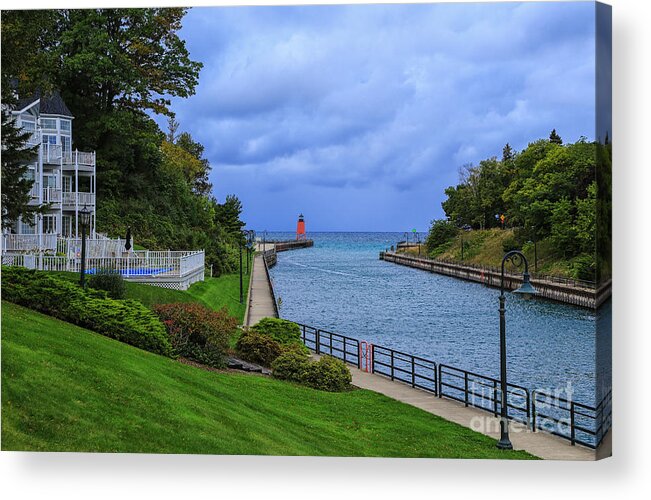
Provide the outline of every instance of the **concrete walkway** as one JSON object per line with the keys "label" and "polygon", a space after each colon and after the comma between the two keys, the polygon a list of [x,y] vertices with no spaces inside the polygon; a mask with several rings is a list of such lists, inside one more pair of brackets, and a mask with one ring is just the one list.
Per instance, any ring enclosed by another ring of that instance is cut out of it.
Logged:
{"label": "concrete walkway", "polygon": [[[499,439],[499,418],[495,418],[491,413],[479,410],[445,398],[439,398],[434,395],[399,382],[393,382],[387,378],[362,371],[349,365],[353,380],[353,385],[380,393],[397,400],[416,407],[496,439]],[[534,433],[523,424],[515,422],[509,422],[509,432],[511,441],[515,450],[524,450],[536,456],[544,459],[565,460],[595,460],[597,453],[600,457],[609,456],[611,443],[610,435],[604,440],[598,451],[592,450],[579,445],[571,446],[569,441],[544,432],[538,431]]]}
{"label": "concrete walkway", "polygon": [[[253,270],[252,274],[249,294],[248,309],[245,320],[245,326],[251,326],[257,323],[261,319],[267,317],[276,317],[273,298],[270,284],[266,275],[262,254],[256,254],[253,261]],[[271,248],[272,244],[267,244],[267,250]]]}

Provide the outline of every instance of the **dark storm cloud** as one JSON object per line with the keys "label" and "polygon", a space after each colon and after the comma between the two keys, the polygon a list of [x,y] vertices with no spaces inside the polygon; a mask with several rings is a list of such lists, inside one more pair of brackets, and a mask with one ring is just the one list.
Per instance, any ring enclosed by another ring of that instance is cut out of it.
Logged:
{"label": "dark storm cloud", "polygon": [[[543,3],[539,4],[469,4],[193,9],[186,18],[183,32],[193,57],[205,63],[196,96],[173,104],[182,128],[189,131],[206,146],[207,155],[213,166],[216,193],[240,192],[254,224],[265,219],[256,204],[269,193],[304,189],[346,189],[359,205],[376,203],[377,191],[424,195],[423,184],[431,185],[429,212],[418,216],[426,221],[440,214],[441,191],[455,180],[458,166],[500,153],[506,141],[520,149],[555,128],[569,141],[584,135],[594,137],[594,3]],[[247,179],[246,186],[234,183],[237,177]],[[401,224],[402,215],[396,214],[394,224]]]}

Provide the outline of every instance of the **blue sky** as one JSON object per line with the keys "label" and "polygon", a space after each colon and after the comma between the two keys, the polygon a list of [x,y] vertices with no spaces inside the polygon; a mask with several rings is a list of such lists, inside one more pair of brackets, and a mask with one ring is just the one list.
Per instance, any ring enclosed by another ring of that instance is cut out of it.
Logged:
{"label": "blue sky", "polygon": [[457,182],[459,166],[500,154],[506,141],[518,150],[555,128],[566,142],[595,135],[595,8],[592,2],[562,3],[534,3],[196,8],[187,13],[182,33],[193,59],[204,62],[196,95],[172,101],[182,131],[187,131],[204,145],[211,165],[215,196],[220,200],[233,192],[243,201],[246,226],[258,230],[292,230],[299,212],[304,212],[308,231],[426,231],[432,219],[442,217],[443,189]]}

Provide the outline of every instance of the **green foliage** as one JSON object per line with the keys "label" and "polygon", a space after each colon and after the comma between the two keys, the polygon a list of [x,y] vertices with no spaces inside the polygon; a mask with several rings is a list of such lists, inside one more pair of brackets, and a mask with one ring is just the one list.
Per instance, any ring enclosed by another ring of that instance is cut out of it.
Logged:
{"label": "green foliage", "polygon": [[309,356],[306,352],[294,349],[285,352],[278,357],[271,365],[273,377],[297,383],[301,383],[312,362],[310,360]]}
{"label": "green foliage", "polygon": [[589,254],[583,254],[572,259],[570,266],[572,278],[589,281],[595,281],[596,277],[596,263],[593,255]]}
{"label": "green foliage", "polygon": [[109,297],[113,299],[124,299],[126,296],[126,287],[124,279],[120,273],[108,270],[103,270],[89,277],[88,282],[88,286],[95,289],[106,291]]}
{"label": "green foliage", "polygon": [[269,367],[283,352],[283,348],[279,343],[269,336],[257,333],[250,330],[243,333],[239,338],[236,345],[236,350],[243,359],[247,361]]}
{"label": "green foliage", "polygon": [[351,389],[352,376],[344,362],[331,356],[323,356],[317,361],[312,361],[307,353],[296,349],[292,349],[280,355],[272,364],[273,376],[280,379],[302,384],[315,389],[331,392],[341,392]]}
{"label": "green foliage", "polygon": [[311,362],[301,376],[301,383],[310,387],[321,390],[331,392],[339,392],[349,390],[352,380],[352,376],[348,368],[344,362],[331,356],[323,356],[316,362]]}
{"label": "green foliage", "polygon": [[441,220],[433,220],[425,243],[428,253],[435,252],[440,246],[446,244],[458,234],[459,230],[452,222]]}
{"label": "green foliage", "polygon": [[157,354],[173,356],[172,348],[163,325],[153,313],[138,301],[132,300],[114,300],[107,297],[106,292],[92,289],[86,291],[69,281],[55,277],[47,273],[13,267],[2,267],[2,293],[4,299],[33,309],[94,331],[103,335]]}
{"label": "green foliage", "polygon": [[218,311],[214,311],[202,305],[193,303],[175,303],[169,304],[155,305],[154,310],[166,326],[172,346],[179,355],[216,367],[223,367],[225,363],[229,340],[237,328],[237,320],[229,315],[225,307]]}
{"label": "green foliage", "polygon": [[509,252],[513,250],[517,250],[521,249],[521,245],[519,245],[517,240],[515,236],[511,236],[507,238],[502,242],[502,249],[504,253],[505,253]]}
{"label": "green foliage", "polygon": [[269,336],[283,346],[294,344],[302,345],[300,328],[296,323],[280,318],[272,318],[271,317],[261,319],[258,323],[250,328],[253,332]]}
{"label": "green foliage", "polygon": [[[455,225],[469,224],[476,228],[500,227],[500,221],[494,216],[505,213],[507,227],[526,229],[516,232],[516,242],[506,240],[504,249],[521,247],[534,236],[524,234],[532,231],[537,241],[549,240],[550,250],[558,259],[570,260],[580,255],[592,255],[602,263],[596,268],[600,279],[609,272],[611,231],[611,175],[610,144],[605,145],[582,138],[573,144],[564,144],[554,129],[548,140],[543,139],[530,143],[523,151],[516,153],[506,145],[500,162],[493,158],[481,161],[477,167],[465,167],[462,171],[459,185],[445,189],[447,198],[442,204],[448,220]],[[438,245],[431,245],[428,250],[434,252]]]}

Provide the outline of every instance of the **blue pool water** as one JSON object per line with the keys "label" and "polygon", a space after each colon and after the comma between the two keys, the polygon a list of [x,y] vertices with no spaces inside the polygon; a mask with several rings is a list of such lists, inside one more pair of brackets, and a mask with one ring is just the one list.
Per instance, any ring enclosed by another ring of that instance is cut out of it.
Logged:
{"label": "blue pool water", "polygon": [[[498,291],[477,284],[380,261],[377,253],[401,240],[404,233],[311,233],[315,247],[278,253],[278,265],[270,270],[277,294],[282,300],[281,317],[424,357],[432,360],[494,377],[499,374],[499,338]],[[542,300],[526,300],[510,293],[507,297],[507,325],[508,369],[510,382],[530,388],[557,390],[571,386],[574,400],[594,405],[597,380],[610,380],[610,329],[603,329],[601,342],[597,342],[596,331],[597,315],[605,326],[611,319],[610,302],[601,307],[598,315],[589,310]],[[267,233],[267,239],[294,239],[292,233]]]}

